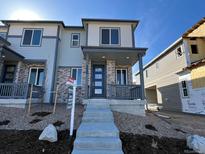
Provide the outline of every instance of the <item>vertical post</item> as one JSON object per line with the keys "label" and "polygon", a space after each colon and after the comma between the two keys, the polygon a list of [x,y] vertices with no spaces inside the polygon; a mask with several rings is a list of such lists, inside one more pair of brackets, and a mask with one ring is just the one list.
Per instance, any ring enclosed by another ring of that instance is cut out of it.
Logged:
{"label": "vertical post", "polygon": [[70,137],[73,135],[74,121],[75,105],[75,101],[76,91],[76,80],[74,81],[73,90],[73,95],[72,106],[71,113],[70,126]]}
{"label": "vertical post", "polygon": [[144,100],[145,98],[144,83],[143,67],[143,65],[142,55],[141,54],[138,55],[139,61],[139,65],[140,79],[140,85],[141,89],[140,87],[141,100]]}
{"label": "vertical post", "polygon": [[33,89],[33,85],[32,83],[31,87],[29,101],[29,102],[28,106],[29,104],[28,109],[28,114],[30,114],[31,107],[32,95]]}
{"label": "vertical post", "polygon": [[57,100],[58,91],[59,85],[57,85],[55,92],[55,99],[54,103],[53,114],[54,114],[56,110]]}

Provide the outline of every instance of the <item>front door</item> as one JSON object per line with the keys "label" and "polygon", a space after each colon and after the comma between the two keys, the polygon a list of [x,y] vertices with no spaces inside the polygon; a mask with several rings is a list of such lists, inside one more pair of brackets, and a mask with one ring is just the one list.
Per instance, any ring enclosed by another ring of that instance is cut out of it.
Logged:
{"label": "front door", "polygon": [[15,75],[16,67],[15,65],[6,65],[4,70],[3,81],[1,82],[6,83],[12,83],[14,80]]}
{"label": "front door", "polygon": [[91,93],[92,95],[90,96],[100,98],[105,97],[105,70],[104,65],[93,65],[92,76],[92,82]]}

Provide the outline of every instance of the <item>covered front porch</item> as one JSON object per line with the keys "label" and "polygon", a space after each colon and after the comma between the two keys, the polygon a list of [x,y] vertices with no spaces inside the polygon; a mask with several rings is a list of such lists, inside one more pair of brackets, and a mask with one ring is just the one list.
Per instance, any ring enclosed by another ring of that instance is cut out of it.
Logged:
{"label": "covered front porch", "polygon": [[[30,67],[32,64],[34,67],[33,63],[26,61],[23,56],[14,51],[10,48],[7,46],[11,45],[5,40],[4,41],[3,39],[4,43],[0,44],[0,105],[9,106],[14,106],[14,107],[18,106],[18,107],[26,104],[27,99],[28,99],[31,86],[30,82],[28,82],[28,78],[32,79],[32,77],[28,77],[32,75]],[[33,98],[37,99],[42,98],[42,86],[33,85],[33,90],[38,91],[39,91],[39,94],[33,94],[32,98]],[[37,64],[42,66],[45,64],[39,63]],[[40,75],[38,81],[43,78]]]}
{"label": "covered front porch", "polygon": [[[140,99],[144,100],[144,90],[143,67],[142,58],[145,54],[146,48],[136,48],[114,47],[103,47],[83,46],[82,48],[84,56],[84,61],[82,69],[82,90],[83,98],[99,98],[116,99],[127,100]],[[132,67],[135,63],[139,62],[139,69],[141,73],[140,80],[140,85],[134,85],[132,78]]]}

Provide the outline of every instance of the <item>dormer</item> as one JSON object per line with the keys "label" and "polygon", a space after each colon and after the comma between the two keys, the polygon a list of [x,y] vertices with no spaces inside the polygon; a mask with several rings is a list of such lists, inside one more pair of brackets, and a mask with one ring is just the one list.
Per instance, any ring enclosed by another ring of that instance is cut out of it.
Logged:
{"label": "dormer", "polygon": [[134,31],[138,24],[138,21],[136,20],[132,20],[106,19],[82,19],[83,24],[87,31],[87,36],[86,45],[88,46],[117,47],[133,47],[135,46],[134,41]]}

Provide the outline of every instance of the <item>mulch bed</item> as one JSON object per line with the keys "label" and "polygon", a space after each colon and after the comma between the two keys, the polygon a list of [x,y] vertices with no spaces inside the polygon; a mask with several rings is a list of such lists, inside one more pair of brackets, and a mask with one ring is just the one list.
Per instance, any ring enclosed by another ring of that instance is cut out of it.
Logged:
{"label": "mulch bed", "polygon": [[52,113],[50,112],[36,112],[31,115],[34,116],[44,117]]}
{"label": "mulch bed", "polygon": [[125,154],[186,154],[184,153],[194,154],[193,150],[188,149],[188,148],[186,145],[186,141],[182,139],[166,138],[164,137],[160,138],[156,136],[143,135],[128,133],[121,132],[120,135],[120,137],[122,141],[123,146],[123,150]]}
{"label": "mulch bed", "polygon": [[52,154],[58,154],[56,153],[62,154],[66,154],[71,153],[73,146],[73,142],[75,138],[76,131],[74,131],[74,137],[70,140],[72,141],[68,141],[69,135],[69,130],[59,131],[58,132],[58,141],[54,143],[51,143],[47,141],[39,141],[38,138],[40,135],[42,131],[34,130],[23,131],[9,130],[0,130],[0,153],[4,153],[13,154],[13,153],[18,154],[39,154],[43,153],[43,154],[47,153]]}

